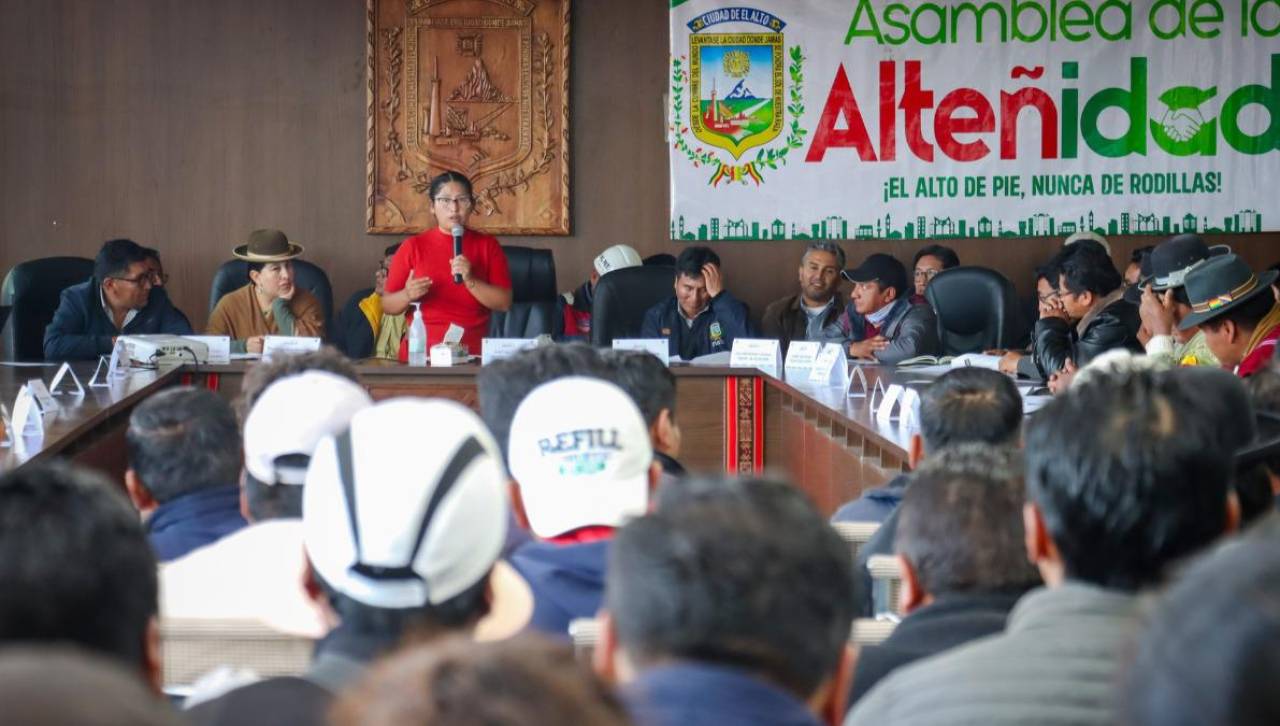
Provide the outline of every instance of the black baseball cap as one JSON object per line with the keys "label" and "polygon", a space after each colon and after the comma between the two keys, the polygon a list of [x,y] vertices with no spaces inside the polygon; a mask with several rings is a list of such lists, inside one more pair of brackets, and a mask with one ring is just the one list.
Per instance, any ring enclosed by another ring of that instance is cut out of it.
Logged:
{"label": "black baseball cap", "polygon": [[894,288],[897,292],[898,297],[905,295],[909,289],[908,277],[906,269],[902,262],[890,255],[882,253],[875,253],[868,256],[859,267],[843,271],[842,276],[847,280],[854,283],[865,282],[879,282],[882,286]]}

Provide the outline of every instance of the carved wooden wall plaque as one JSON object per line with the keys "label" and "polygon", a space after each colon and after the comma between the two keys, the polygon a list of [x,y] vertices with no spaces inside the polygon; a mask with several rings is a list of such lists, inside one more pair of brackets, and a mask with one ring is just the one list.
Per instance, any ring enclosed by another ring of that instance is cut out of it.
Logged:
{"label": "carved wooden wall plaque", "polygon": [[476,200],[471,225],[490,234],[569,234],[568,86],[570,0],[367,0],[367,228],[370,233],[412,234],[435,226],[428,197],[428,180],[446,170],[461,171],[473,181]]}

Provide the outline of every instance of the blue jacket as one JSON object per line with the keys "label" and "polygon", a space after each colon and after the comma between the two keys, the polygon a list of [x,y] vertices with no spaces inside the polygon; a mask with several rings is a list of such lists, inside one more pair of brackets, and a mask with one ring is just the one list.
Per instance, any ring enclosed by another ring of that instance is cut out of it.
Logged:
{"label": "blue jacket", "polygon": [[159,506],[147,521],[146,527],[150,541],[160,562],[176,559],[238,530],[247,524],[240,511],[240,490],[236,485],[200,490],[179,496]]}
{"label": "blue jacket", "polygon": [[904,473],[895,477],[883,486],[867,490],[858,498],[842,505],[831,518],[831,522],[875,522],[884,523],[900,503],[910,480],[909,474]]}
{"label": "blue jacket", "polygon": [[637,679],[622,690],[621,695],[637,726],[686,726],[695,724],[745,726],[820,726],[820,722],[801,699],[744,671],[724,666],[685,661],[653,668],[641,673]]}
{"label": "blue jacket", "polygon": [[547,634],[567,639],[569,623],[576,618],[594,618],[602,605],[609,541],[598,541],[587,543],[562,545],[548,542],[532,542],[521,547],[512,554],[509,561],[513,568],[528,582],[534,598],[534,608],[529,627]]}
{"label": "blue jacket", "polygon": [[[880,363],[896,365],[900,361],[922,355],[935,355],[941,352],[937,334],[937,320],[933,309],[927,304],[910,304],[909,298],[903,297],[892,303],[888,315],[879,327],[880,334],[891,342],[888,347],[876,353],[875,357]],[[836,341],[828,339],[823,342],[841,342],[847,350],[849,343],[862,341],[865,336],[866,317],[857,312],[853,305],[849,304],[837,322],[842,340]]]}
{"label": "blue jacket", "polygon": [[679,310],[677,299],[674,295],[652,307],[646,312],[640,334],[644,338],[667,338],[669,342],[669,354],[687,361],[699,356],[731,350],[733,339],[750,337],[754,334],[749,321],[747,307],[725,290],[712,299],[706,309],[695,318],[692,327],[687,326]]}
{"label": "blue jacket", "polygon": [[112,351],[112,338],[124,334],[161,334],[190,335],[193,331],[188,319],[174,307],[163,288],[153,288],[146,304],[123,330],[117,329],[104,310],[101,302],[99,281],[92,277],[87,281],[64,289],[52,320],[45,330],[43,345],[45,359],[53,361],[95,359]]}

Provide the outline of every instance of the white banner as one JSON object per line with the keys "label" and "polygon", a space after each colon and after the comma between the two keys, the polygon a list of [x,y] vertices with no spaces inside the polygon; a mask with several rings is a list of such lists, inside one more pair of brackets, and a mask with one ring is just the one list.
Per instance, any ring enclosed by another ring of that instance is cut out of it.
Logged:
{"label": "white banner", "polygon": [[671,0],[670,146],[672,238],[685,240],[1009,237],[1064,236],[1086,227],[1102,234],[1241,233],[1280,229],[1280,37],[1280,0],[937,0],[748,0],[749,6],[718,0]]}

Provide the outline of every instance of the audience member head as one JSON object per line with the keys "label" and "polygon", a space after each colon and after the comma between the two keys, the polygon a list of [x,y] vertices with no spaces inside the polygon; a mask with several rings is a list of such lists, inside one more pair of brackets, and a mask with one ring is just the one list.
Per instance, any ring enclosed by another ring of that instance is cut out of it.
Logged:
{"label": "audience member head", "polygon": [[1128,262],[1122,275],[1122,284],[1127,287],[1138,285],[1143,276],[1143,268],[1144,262],[1148,260],[1151,254],[1154,249],[1154,245],[1146,245],[1134,249],[1130,254]]}
{"label": "audience member head", "polygon": [[348,426],[355,413],[371,405],[373,401],[360,385],[342,376],[319,370],[310,370],[276,380],[263,391],[246,418],[244,426],[244,466],[242,510],[247,520],[258,521],[281,518],[298,518],[302,516],[302,487],[314,449],[323,437],[338,434]]}
{"label": "audience member head", "polygon": [[100,286],[106,302],[113,308],[139,310],[146,306],[154,281],[146,250],[131,239],[115,239],[105,242],[98,252],[94,262],[94,279]]}
{"label": "audience member head", "polygon": [[145,513],[184,495],[213,488],[235,486],[238,481],[241,463],[241,444],[239,427],[232,407],[226,400],[211,391],[189,387],[178,387],[157,393],[134,408],[125,436],[129,459],[125,480],[130,497],[139,510]]}
{"label": "audience member head", "polygon": [[263,392],[276,381],[308,371],[323,371],[335,374],[356,383],[360,382],[358,374],[353,363],[335,348],[325,346],[315,351],[293,354],[276,355],[269,361],[262,361],[248,368],[243,379],[237,405],[238,411],[242,419],[247,415]]}
{"label": "audience member head", "polygon": [[582,376],[608,379],[612,377],[612,372],[598,350],[584,343],[575,342],[538,347],[483,367],[477,377],[477,385],[480,415],[498,443],[506,460],[511,422],[519,405],[533,389],[546,382],[568,376]]}
{"label": "audience member head", "polygon": [[[1271,365],[1245,380],[1255,415],[1259,421],[1259,433],[1260,443],[1280,438],[1280,372],[1274,360]],[[1262,453],[1252,458],[1264,466],[1273,490],[1280,494],[1280,453],[1267,455]]]}
{"label": "audience member head", "polygon": [[0,476],[0,643],[72,643],[116,659],[137,670],[158,692],[161,686],[159,643],[155,622],[158,593],[156,559],[137,515],[115,486],[97,474],[56,463],[30,463]]}
{"label": "audience member head", "polygon": [[843,271],[842,276],[853,284],[851,298],[854,308],[859,314],[866,315],[874,313],[907,295],[910,289],[906,269],[900,261],[888,254],[875,253],[868,256],[858,268]]}
{"label": "audience member head", "polygon": [[638,267],[643,264],[638,252],[631,246],[624,244],[617,244],[606,249],[594,258],[590,282],[592,288],[598,282],[599,278],[611,271],[633,267]]}
{"label": "audience member head", "polygon": [[[314,579],[345,627],[388,639],[429,637],[472,629],[491,608],[490,576],[504,541],[507,523],[501,460],[492,438],[472,411],[452,401],[398,397],[355,412],[346,431],[321,439],[314,452],[303,489],[303,538]],[[405,452],[413,452],[413,466],[404,466]],[[433,428],[430,436],[422,435],[424,422]]]}
{"label": "audience member head", "polygon": [[90,652],[65,647],[11,647],[0,651],[0,703],[4,704],[6,722],[17,724],[40,725],[73,724],[77,726],[179,726],[184,723],[177,711],[147,688],[137,675],[117,662]]}
{"label": "audience member head", "polygon": [[668,253],[657,253],[643,258],[643,265],[647,266],[676,267],[676,257]]}
{"label": "audience member head", "polygon": [[396,243],[385,248],[383,256],[375,273],[375,293],[381,297],[385,292],[385,284],[393,258],[398,251],[402,243]]}
{"label": "audience member head", "polygon": [[1280,722],[1280,692],[1274,686],[1280,675],[1280,539],[1273,520],[1252,535],[1199,559],[1159,600],[1140,639],[1124,688],[1124,722],[1138,726],[1202,726],[1206,725],[1263,726]]}
{"label": "audience member head", "polygon": [[718,255],[708,247],[700,246],[690,246],[683,249],[676,261],[674,289],[679,306],[686,316],[691,317],[701,311],[709,305],[711,297],[708,291],[706,276],[709,268],[714,268],[712,274],[720,274],[721,261]]}
{"label": "audience member head", "polygon": [[1207,259],[1191,268],[1185,279],[1186,292],[1192,313],[1181,320],[1179,327],[1185,330],[1197,326],[1204,332],[1206,344],[1224,367],[1233,368],[1241,363],[1254,342],[1253,338],[1260,325],[1277,304],[1271,285],[1276,281],[1277,273],[1271,270],[1256,276],[1245,262],[1235,254],[1227,254]]}
{"label": "audience member head", "polygon": [[521,403],[512,420],[508,453],[512,485],[511,500],[517,515],[537,537],[551,538],[589,526],[616,527],[648,510],[651,490],[656,486],[661,469],[654,459],[649,433],[641,413],[626,392],[606,380],[568,376],[536,387]]}
{"label": "audience member head", "polygon": [[798,273],[802,296],[807,304],[814,305],[825,304],[833,298],[840,283],[841,273],[845,268],[846,256],[842,248],[834,242],[815,240],[808,244],[801,259]]}
{"label": "audience member head", "polygon": [[1023,417],[1021,397],[1009,376],[985,368],[963,367],[947,372],[925,387],[921,395],[920,412],[920,433],[913,436],[909,446],[909,463],[914,468],[926,455],[932,456],[945,449],[958,444],[974,442],[998,446],[1002,445],[1017,446]]}
{"label": "audience member head", "polygon": [[[757,481],[740,488],[727,488],[725,496],[686,497],[679,505],[632,521],[617,534],[610,551],[601,642],[596,651],[597,668],[608,677],[626,683],[640,672],[670,661],[689,661],[744,670],[793,694],[835,724],[843,718],[849,678],[847,642],[856,608],[852,558],[847,546],[801,492],[784,482]],[[758,496],[747,492],[752,487],[767,488]]]}
{"label": "audience member head", "polygon": [[1058,293],[1064,309],[1073,322],[1080,320],[1123,283],[1109,255],[1101,246],[1087,241],[1083,241],[1063,248],[1051,264],[1058,274]]}
{"label": "audience member head", "polygon": [[649,429],[653,448],[671,457],[678,457],[681,448],[682,434],[676,419],[676,381],[668,367],[654,355],[643,351],[615,350],[604,350],[603,355],[613,369],[613,381],[627,393],[640,410]]}
{"label": "audience member head", "polygon": [[1218,445],[1217,421],[1205,416],[1186,379],[1170,374],[1137,373],[1099,377],[1085,385],[1073,386],[1038,412],[1029,424],[1025,436],[1028,500],[1024,516],[1029,557],[1038,565],[1047,584],[1054,586],[1067,578],[1115,590],[1132,591],[1160,580],[1167,565],[1199,550],[1233,527],[1238,513],[1230,490],[1232,453]]}
{"label": "audience member head", "polygon": [[426,646],[409,647],[383,660],[359,684],[341,697],[334,709],[334,726],[474,726],[559,726],[563,724],[582,724],[588,726],[624,726],[631,723],[617,697],[591,672],[576,661],[569,646],[531,635],[522,635],[503,642],[478,644],[464,638],[453,638]]}
{"label": "audience member head", "polygon": [[1040,576],[1027,560],[1022,515],[1025,493],[1022,457],[1015,447],[970,442],[948,448],[924,463],[914,474],[900,505],[895,544],[903,574],[902,600],[907,613],[947,596],[978,594],[1020,594],[1040,584]]}
{"label": "audience member head", "polygon": [[960,261],[955,251],[947,247],[935,244],[926,246],[917,251],[913,259],[913,273],[914,291],[916,295],[923,296],[928,283],[941,271],[960,266]]}

